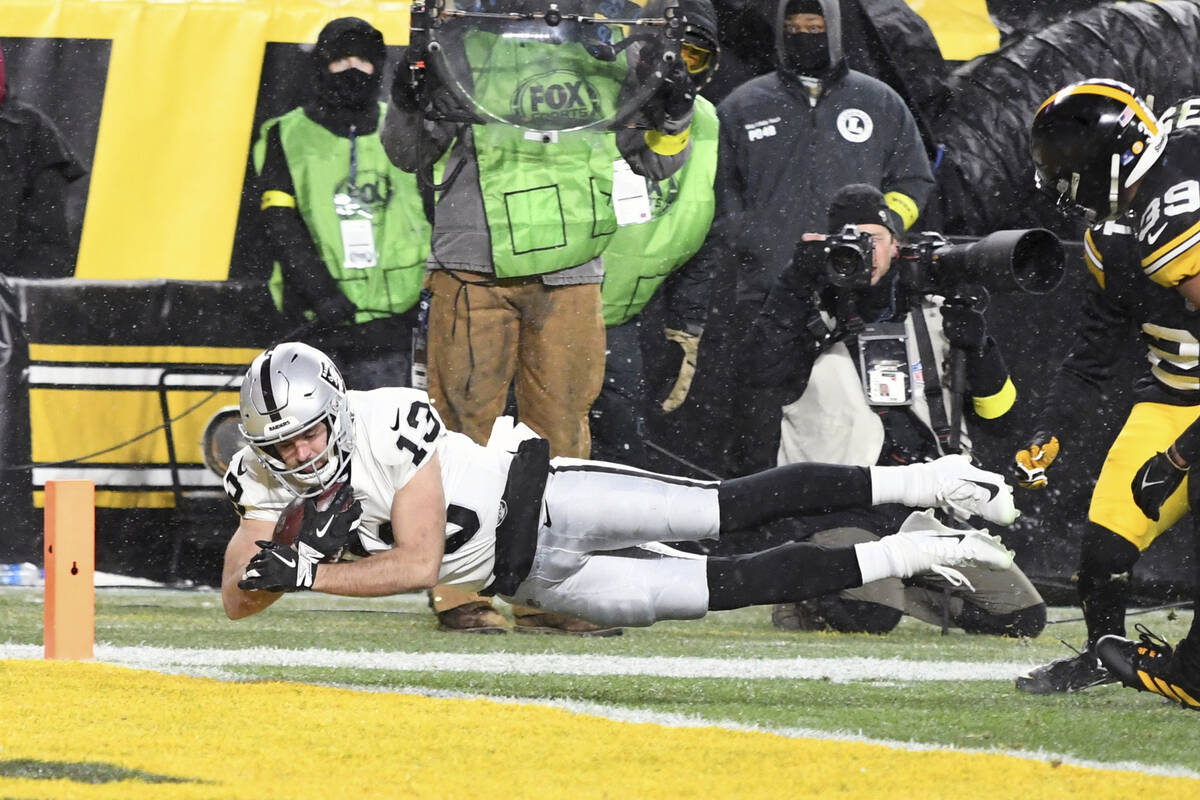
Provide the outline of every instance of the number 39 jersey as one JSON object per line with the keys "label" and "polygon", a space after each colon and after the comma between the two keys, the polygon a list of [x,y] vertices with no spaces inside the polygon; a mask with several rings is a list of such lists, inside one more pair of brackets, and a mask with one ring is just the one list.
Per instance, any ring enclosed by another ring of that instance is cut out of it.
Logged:
{"label": "number 39 jersey", "polygon": [[1163,113],[1160,123],[1169,131],[1167,144],[1161,157],[1141,181],[1133,205],[1139,259],[1144,273],[1159,285],[1172,287],[1200,273],[1200,96],[1182,100]]}
{"label": "number 39 jersey", "polygon": [[[386,388],[363,392],[347,391],[347,408],[353,416],[354,447],[350,462],[350,482],[364,510],[359,530],[360,545],[353,554],[362,557],[391,548],[395,542],[390,510],[394,495],[438,454],[447,509],[446,547],[439,575],[440,581],[467,584],[467,588],[481,588],[490,577],[494,563],[495,529],[500,520],[501,502],[512,454],[502,449],[482,447],[463,434],[447,430],[423,391],[405,388]],[[244,518],[274,522],[293,497],[246,446],[232,458],[225,480],[225,490]]]}

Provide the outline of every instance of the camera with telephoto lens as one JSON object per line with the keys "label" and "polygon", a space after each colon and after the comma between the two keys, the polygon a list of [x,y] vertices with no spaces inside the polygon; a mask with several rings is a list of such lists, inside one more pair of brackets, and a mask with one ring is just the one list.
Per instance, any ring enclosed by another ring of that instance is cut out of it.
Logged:
{"label": "camera with telephoto lens", "polygon": [[1021,292],[1037,295],[1046,294],[1058,286],[1065,271],[1065,254],[1060,240],[1046,229],[999,230],[974,242],[953,244],[941,233],[923,232],[912,242],[900,248],[900,257],[895,267],[900,270],[901,280],[913,291],[920,294],[936,294],[951,299],[986,302],[988,292]]}
{"label": "camera with telephoto lens", "polygon": [[797,244],[794,256],[795,263],[804,265],[811,274],[819,275],[822,284],[845,288],[865,288],[869,286],[874,262],[874,244],[871,234],[861,231],[854,225],[846,225],[839,233],[831,235],[822,240],[802,241]]}

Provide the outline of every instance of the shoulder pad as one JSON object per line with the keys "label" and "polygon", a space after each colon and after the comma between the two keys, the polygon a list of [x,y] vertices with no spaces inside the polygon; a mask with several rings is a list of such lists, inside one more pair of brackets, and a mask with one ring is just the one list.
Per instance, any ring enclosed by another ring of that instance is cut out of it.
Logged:
{"label": "shoulder pad", "polygon": [[223,480],[223,487],[228,498],[232,502],[240,516],[250,519],[274,521],[293,497],[257,458],[249,447],[242,447],[231,459]]}
{"label": "shoulder pad", "polygon": [[445,435],[446,429],[425,391],[406,388],[386,388],[363,392],[349,392],[351,410],[355,413],[360,435],[355,448],[365,446],[376,461],[387,466],[410,466],[417,468],[423,465]]}

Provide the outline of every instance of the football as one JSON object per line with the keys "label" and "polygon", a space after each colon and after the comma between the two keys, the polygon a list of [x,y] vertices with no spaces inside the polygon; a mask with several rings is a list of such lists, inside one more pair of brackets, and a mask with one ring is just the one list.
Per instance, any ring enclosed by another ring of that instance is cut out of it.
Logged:
{"label": "football", "polygon": [[297,497],[292,499],[280,514],[272,534],[272,541],[290,547],[295,548],[307,514],[316,511],[322,512],[326,510],[343,484],[336,482],[315,498]]}
{"label": "football", "polygon": [[294,548],[302,526],[307,504],[307,498],[298,497],[291,500],[279,516],[272,534],[272,541],[281,544]]}

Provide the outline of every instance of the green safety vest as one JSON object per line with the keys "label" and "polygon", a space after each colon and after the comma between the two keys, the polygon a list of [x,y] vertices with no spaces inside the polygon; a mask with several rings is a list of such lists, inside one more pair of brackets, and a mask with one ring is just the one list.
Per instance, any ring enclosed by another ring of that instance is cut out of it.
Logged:
{"label": "green safety vest", "polygon": [[691,127],[692,148],[687,161],[676,173],[661,181],[646,180],[651,202],[651,219],[643,223],[623,226],[612,236],[604,253],[605,275],[602,287],[603,318],[607,326],[622,324],[638,314],[669,275],[685,263],[701,246],[709,230],[714,214],[714,182],[716,169],[719,125],[714,105],[705,98],[697,96]]}
{"label": "green safety vest", "polygon": [[528,130],[502,124],[473,125],[480,188],[492,242],[493,267],[498,277],[517,277],[542,274],[582,264],[600,255],[617,227],[612,205],[613,152],[605,145],[610,136],[600,132],[561,132],[551,136],[543,133],[580,124],[612,111],[626,69],[623,54],[611,65],[611,75],[596,75],[596,61],[577,44],[547,45],[502,38],[485,31],[467,35],[466,50],[475,84],[474,93],[483,107],[511,109],[506,118],[529,125]]}
{"label": "green safety vest", "polygon": [[[431,227],[425,214],[415,176],[394,167],[384,151],[377,131],[355,138],[356,186],[350,187],[350,141],[309,119],[301,107],[264,123],[253,151],[255,170],[261,173],[265,157],[267,135],[270,127],[278,124],[282,145],[295,190],[296,206],[312,235],[322,259],[345,296],[359,309],[354,321],[359,323],[407,311],[416,303],[422,284],[430,245]],[[370,216],[377,264],[367,268],[346,268],[340,220],[333,198],[338,194],[348,195]],[[277,307],[282,308],[283,277],[276,263],[269,285]],[[380,103],[380,128],[386,106]]]}

